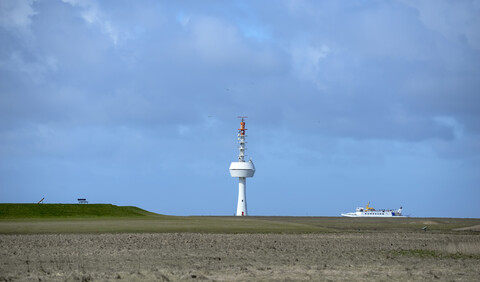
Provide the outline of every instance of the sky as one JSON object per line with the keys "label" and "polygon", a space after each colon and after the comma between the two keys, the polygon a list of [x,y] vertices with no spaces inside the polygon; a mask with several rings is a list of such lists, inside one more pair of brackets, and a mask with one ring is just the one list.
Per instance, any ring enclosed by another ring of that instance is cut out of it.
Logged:
{"label": "sky", "polygon": [[78,198],[86,198],[89,202],[136,206],[157,213],[172,215],[233,215],[237,209],[238,179],[230,177],[228,167],[238,156],[237,142],[238,116],[247,116],[247,155],[256,163],[255,177],[247,179],[247,202],[249,215],[318,216],[338,216],[370,202],[374,208],[404,208],[404,214],[419,217],[480,217],[480,1],[362,1],[289,1],[285,0],[245,1],[188,1],[0,0],[0,203],[35,203],[45,197],[45,203],[76,203]]}

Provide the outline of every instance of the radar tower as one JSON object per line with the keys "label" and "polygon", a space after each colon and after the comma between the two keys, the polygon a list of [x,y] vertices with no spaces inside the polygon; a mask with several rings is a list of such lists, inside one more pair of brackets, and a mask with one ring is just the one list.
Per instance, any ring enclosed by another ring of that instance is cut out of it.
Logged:
{"label": "radar tower", "polygon": [[232,177],[239,178],[239,191],[236,216],[247,216],[246,191],[246,177],[253,177],[255,172],[255,168],[252,159],[245,163],[245,146],[246,142],[245,140],[246,136],[245,131],[247,130],[245,127],[245,120],[246,116],[240,116],[237,118],[241,118],[240,127],[238,130],[238,144],[239,142],[238,150],[239,148],[238,162],[232,162],[229,169]]}

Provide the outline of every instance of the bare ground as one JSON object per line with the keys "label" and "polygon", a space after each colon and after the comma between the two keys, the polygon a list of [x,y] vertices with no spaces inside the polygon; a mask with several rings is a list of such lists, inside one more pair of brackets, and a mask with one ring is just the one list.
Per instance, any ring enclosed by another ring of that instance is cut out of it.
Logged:
{"label": "bare ground", "polygon": [[435,234],[427,233],[347,233],[325,234],[200,234],[193,233],[141,234],[66,234],[34,235],[0,235],[0,281],[103,281],[107,280],[144,281],[168,281],[202,279],[211,280],[392,280],[406,280],[414,281],[422,279],[433,280],[480,281],[480,243],[478,235],[458,234]]}

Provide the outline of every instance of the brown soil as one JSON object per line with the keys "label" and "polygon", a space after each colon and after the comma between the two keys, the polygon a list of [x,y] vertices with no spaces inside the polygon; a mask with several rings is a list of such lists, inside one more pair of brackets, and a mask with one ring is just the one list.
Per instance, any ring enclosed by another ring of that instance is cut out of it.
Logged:
{"label": "brown soil", "polygon": [[[421,279],[433,280],[480,281],[480,236],[473,234],[437,234],[427,233],[350,233],[294,235],[290,234],[193,234],[189,233],[161,234],[64,234],[42,235],[0,235],[0,281],[93,281],[118,280],[133,281],[219,280],[364,280],[397,280],[417,281]],[[470,250],[469,254],[463,253],[464,248]]]}
{"label": "brown soil", "polygon": [[467,227],[454,229],[456,231],[476,231],[476,232],[480,231],[480,225],[474,225],[476,226],[471,226]]}

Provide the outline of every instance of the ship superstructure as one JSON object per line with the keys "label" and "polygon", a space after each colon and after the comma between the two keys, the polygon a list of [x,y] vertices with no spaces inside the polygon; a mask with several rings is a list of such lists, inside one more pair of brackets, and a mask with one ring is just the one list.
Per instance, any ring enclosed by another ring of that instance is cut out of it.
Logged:
{"label": "ship superstructure", "polygon": [[370,207],[370,203],[369,201],[365,208],[361,207],[357,207],[356,212],[344,213],[340,214],[345,217],[399,217],[406,217],[402,215],[402,209],[404,208],[400,207],[400,208],[395,210],[391,209],[381,209],[377,210],[372,207]]}

